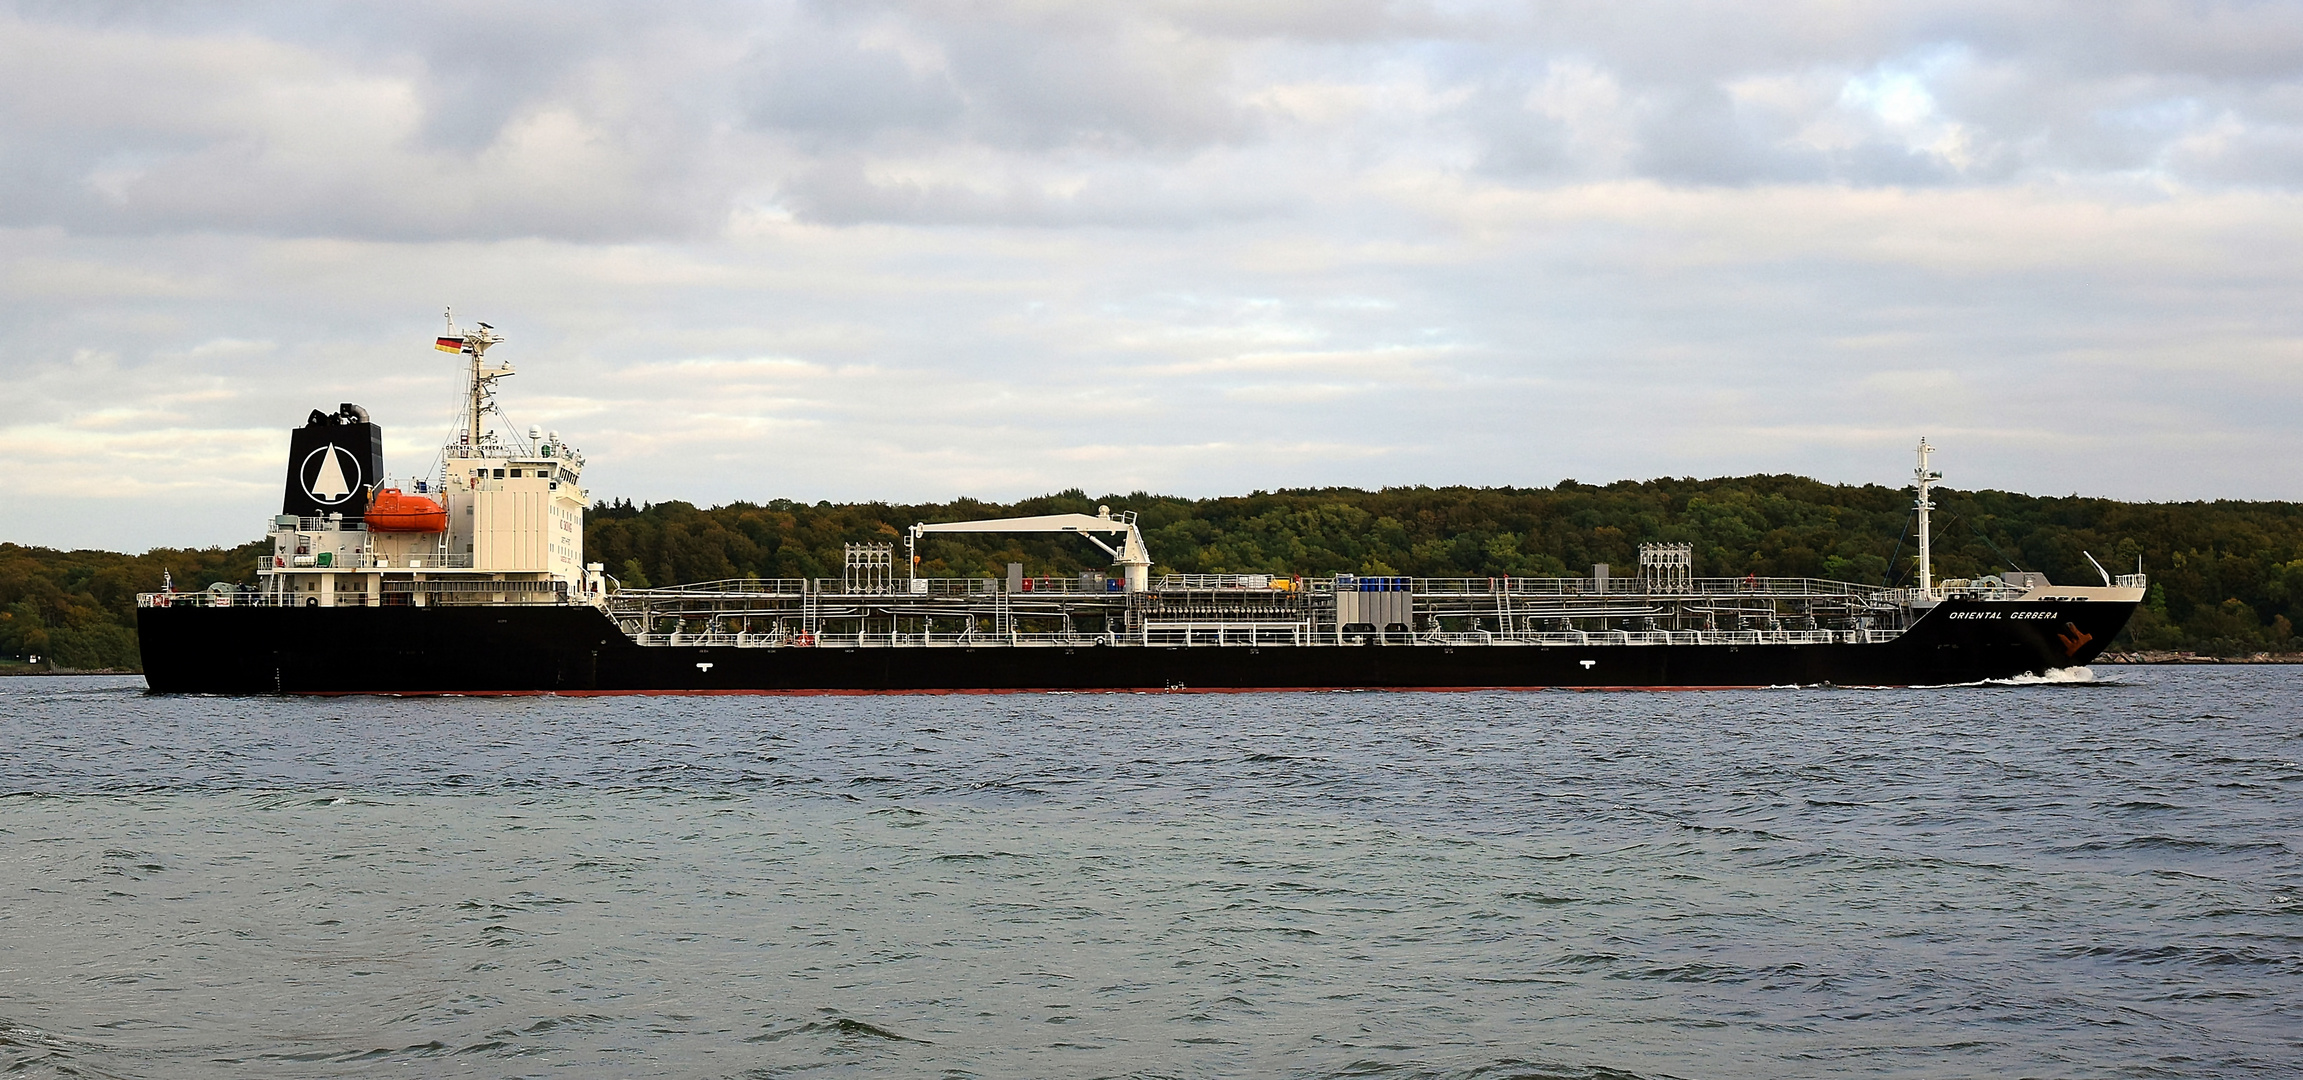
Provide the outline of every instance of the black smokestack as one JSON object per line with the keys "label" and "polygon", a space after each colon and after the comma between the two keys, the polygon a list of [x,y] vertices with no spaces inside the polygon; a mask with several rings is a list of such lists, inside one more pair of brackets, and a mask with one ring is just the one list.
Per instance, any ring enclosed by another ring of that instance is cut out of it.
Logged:
{"label": "black smokestack", "polygon": [[382,431],[359,406],[346,403],[334,414],[314,410],[303,427],[292,432],[282,514],[311,518],[339,512],[348,521],[361,521],[373,487],[383,481]]}

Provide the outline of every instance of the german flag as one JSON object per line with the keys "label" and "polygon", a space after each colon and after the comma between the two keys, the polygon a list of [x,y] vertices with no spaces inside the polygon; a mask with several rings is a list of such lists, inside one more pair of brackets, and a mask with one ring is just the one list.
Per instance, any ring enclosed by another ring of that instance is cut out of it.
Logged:
{"label": "german flag", "polygon": [[465,342],[461,337],[438,337],[435,343],[435,348],[439,351],[454,353],[461,353],[470,351]]}

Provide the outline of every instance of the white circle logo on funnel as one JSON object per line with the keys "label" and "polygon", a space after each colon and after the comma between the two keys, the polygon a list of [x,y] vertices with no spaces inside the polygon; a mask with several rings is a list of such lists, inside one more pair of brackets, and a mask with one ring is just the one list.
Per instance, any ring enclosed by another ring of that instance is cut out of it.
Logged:
{"label": "white circle logo on funnel", "polygon": [[303,491],[317,503],[330,506],[342,504],[362,489],[363,477],[358,459],[333,443],[316,449],[307,456],[299,470]]}

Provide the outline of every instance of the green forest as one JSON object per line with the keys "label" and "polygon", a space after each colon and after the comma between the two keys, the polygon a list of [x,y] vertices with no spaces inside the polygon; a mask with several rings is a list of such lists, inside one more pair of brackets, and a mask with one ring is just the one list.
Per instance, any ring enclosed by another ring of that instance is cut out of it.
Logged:
{"label": "green forest", "polygon": [[[1095,510],[1099,504],[1137,512],[1159,573],[1399,574],[1442,577],[1583,575],[1596,563],[1633,567],[1641,541],[1690,541],[1699,576],[1810,576],[1874,584],[1909,584],[1916,554],[1908,489],[1825,484],[1791,475],[1524,488],[1423,488],[1290,490],[1197,500],[1140,493],[1092,499],[1075,490],[1004,505],[965,499],[943,504],[737,503],[705,510],[683,502],[596,504],[586,521],[586,551],[624,584],[637,587],[743,577],[836,577],[847,541],[898,540],[909,523]],[[2222,655],[2298,651],[2295,625],[2303,620],[2303,504],[2276,502],[2129,503],[2103,499],[1938,489],[1933,533],[1937,577],[1975,577],[2011,569],[2040,571],[2066,584],[2100,581],[2084,551],[2118,574],[2140,566],[2153,577],[2148,600],[2118,647]],[[164,569],[182,591],[220,580],[251,581],[260,542],[228,549],[160,549],[137,555],[0,545],[0,663],[35,656],[68,669],[134,668],[134,594],[159,589]],[[930,536],[920,548],[923,575],[999,577],[1011,561],[1037,576],[1101,568],[1107,561],[1078,537],[959,536]]]}

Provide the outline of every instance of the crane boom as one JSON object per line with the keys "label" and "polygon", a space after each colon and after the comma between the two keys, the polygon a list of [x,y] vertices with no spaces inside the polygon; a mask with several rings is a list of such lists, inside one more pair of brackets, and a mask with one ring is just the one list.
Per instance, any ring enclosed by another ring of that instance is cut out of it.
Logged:
{"label": "crane boom", "polygon": [[[1113,564],[1121,569],[1127,592],[1140,592],[1148,588],[1148,572],[1151,562],[1133,512],[1111,513],[1108,507],[1100,507],[1098,516],[1076,513],[973,521],[917,524],[911,527],[908,539],[915,545],[920,536],[930,533],[1075,533],[1088,540],[1113,558]],[[1116,547],[1097,537],[1098,532],[1124,534]]]}

